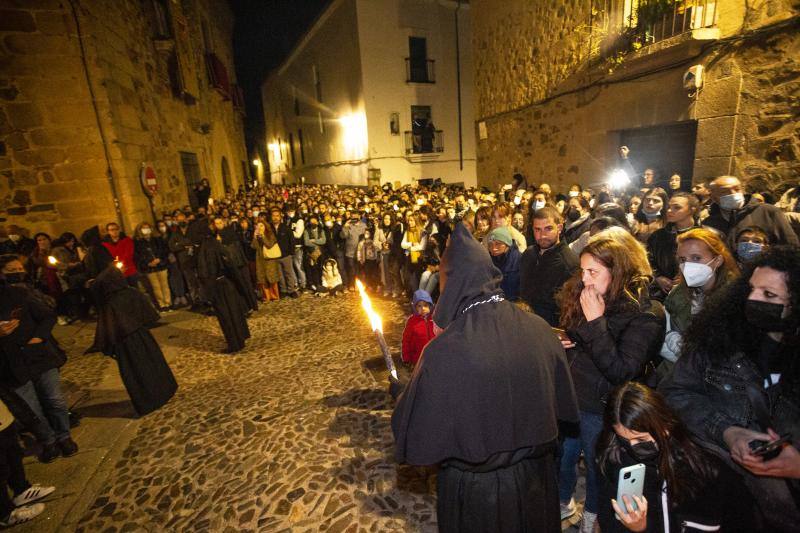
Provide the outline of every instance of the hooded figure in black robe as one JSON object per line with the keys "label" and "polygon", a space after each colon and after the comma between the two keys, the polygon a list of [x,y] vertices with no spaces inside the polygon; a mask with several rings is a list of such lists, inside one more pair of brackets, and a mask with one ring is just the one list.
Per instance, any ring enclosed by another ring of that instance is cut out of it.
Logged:
{"label": "hooded figure in black robe", "polygon": [[198,277],[205,293],[212,305],[227,344],[227,353],[234,353],[244,348],[246,339],[250,338],[250,331],[246,320],[247,306],[234,284],[229,278],[231,269],[230,262],[223,244],[213,235],[209,227],[205,226],[206,230],[201,239],[197,260]]}
{"label": "hooded figure in black robe", "polygon": [[142,416],[156,410],[168,402],[176,392],[178,386],[159,346],[147,328],[159,320],[159,315],[146,296],[136,289],[130,287],[121,271],[112,265],[99,274],[92,285],[92,290],[98,303],[98,319],[92,351],[101,351],[105,354],[115,357],[122,379],[137,413]]}
{"label": "hooded figure in black robe", "polygon": [[222,243],[225,249],[227,256],[230,260],[230,267],[228,273],[237,290],[247,306],[250,310],[255,311],[258,309],[258,302],[256,298],[255,291],[250,278],[247,261],[241,246],[241,239],[237,233],[235,228],[232,224],[219,231]]}
{"label": "hooded figure in black robe", "polygon": [[460,222],[451,236],[440,266],[441,294],[433,315],[435,324],[445,330],[426,346],[407,386],[399,398],[392,418],[397,461],[418,465],[440,464],[437,487],[438,530],[445,532],[560,532],[560,518],[555,457],[559,420],[578,422],[578,407],[562,343],[544,320],[506,301],[500,287],[502,276],[485,249]]}

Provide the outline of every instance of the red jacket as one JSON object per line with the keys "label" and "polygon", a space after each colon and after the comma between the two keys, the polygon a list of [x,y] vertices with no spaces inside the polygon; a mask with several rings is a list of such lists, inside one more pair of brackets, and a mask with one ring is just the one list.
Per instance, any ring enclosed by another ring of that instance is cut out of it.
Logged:
{"label": "red jacket", "polygon": [[109,238],[103,240],[102,244],[109,252],[116,262],[117,259],[123,263],[122,272],[126,278],[137,274],[137,270],[134,259],[134,242],[130,237],[124,236],[119,239],[116,243],[112,242]]}
{"label": "red jacket", "polygon": [[425,318],[415,314],[408,318],[406,325],[403,332],[402,343],[402,360],[407,363],[416,364],[420,358],[423,348],[435,337],[433,320],[430,314]]}

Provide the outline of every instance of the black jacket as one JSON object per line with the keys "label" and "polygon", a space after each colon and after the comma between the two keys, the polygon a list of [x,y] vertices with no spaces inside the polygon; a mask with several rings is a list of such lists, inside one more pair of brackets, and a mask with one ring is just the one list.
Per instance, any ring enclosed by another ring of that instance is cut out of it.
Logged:
{"label": "black jacket", "polygon": [[[24,289],[0,284],[0,320],[10,320],[13,316],[20,320],[20,324],[11,334],[0,338],[0,382],[14,388],[19,387],[47,370],[61,366],[65,361],[63,354],[53,342],[51,333],[56,321],[56,314],[48,307],[30,297],[28,291]],[[41,338],[44,342],[33,344],[27,344],[31,338]]]}
{"label": "black jacket", "polygon": [[608,394],[615,387],[628,381],[644,379],[646,373],[657,365],[665,333],[665,316],[661,303],[650,301],[643,289],[639,296],[638,306],[631,302],[620,309],[607,309],[605,315],[589,322],[584,321],[577,327],[567,331],[568,337],[576,343],[575,347],[566,351],[581,410],[589,413],[602,414]]}
{"label": "black jacket", "polygon": [[709,216],[702,222],[703,226],[712,228],[723,234],[727,239],[727,243],[733,251],[736,247],[735,239],[738,233],[745,228],[752,226],[757,226],[764,230],[769,237],[771,245],[789,244],[795,246],[800,245],[797,234],[793,230],[789,221],[784,212],[772,205],[764,204],[752,200],[740,209],[729,214],[729,218],[725,217],[719,205],[715,203],[711,205]]}
{"label": "black jacket", "polygon": [[534,312],[554,327],[558,326],[559,320],[559,309],[555,299],[555,294],[571,276],[580,263],[577,256],[569,247],[567,242],[563,240],[541,254],[538,246],[534,245],[526,249],[522,256],[520,267],[520,297],[531,307]]}
{"label": "black jacket", "polygon": [[294,245],[295,239],[291,227],[286,223],[281,222],[276,228],[273,224],[273,228],[281,253],[281,258],[293,255],[294,251]]}
{"label": "black jacket", "polygon": [[[659,389],[689,428],[705,447],[730,463],[730,455],[723,439],[724,430],[735,425],[762,432],[751,398],[760,397],[768,409],[773,429],[780,434],[791,433],[794,447],[800,448],[800,363],[797,359],[797,347],[783,346],[786,366],[777,385],[764,390],[764,373],[754,359],[742,352],[734,354],[724,360],[715,360],[702,353],[683,354],[678,360],[672,373],[660,384]],[[755,476],[739,468],[750,489],[775,531],[792,531],[800,521],[800,481]]]}
{"label": "black jacket", "polygon": [[[141,238],[135,239],[134,254],[134,259],[138,271],[142,273],[151,273],[166,270],[168,266],[168,259],[169,249],[166,240],[162,237],[152,235],[150,239]],[[153,266],[148,265],[155,259],[161,260],[157,265]]]}
{"label": "black jacket", "polygon": [[193,241],[192,236],[187,226],[184,234],[181,228],[176,229],[170,236],[168,242],[168,248],[176,257],[179,265],[181,269],[192,269],[196,267],[196,247]]}

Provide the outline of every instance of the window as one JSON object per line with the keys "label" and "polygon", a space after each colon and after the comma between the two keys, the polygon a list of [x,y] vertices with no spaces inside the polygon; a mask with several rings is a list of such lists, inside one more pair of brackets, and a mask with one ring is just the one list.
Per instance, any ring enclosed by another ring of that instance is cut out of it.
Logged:
{"label": "window", "polygon": [[319,76],[318,70],[316,65],[312,65],[312,75],[315,88],[315,94],[317,102],[323,102],[322,95],[321,82]]}
{"label": "window", "polygon": [[318,123],[320,134],[324,134],[325,130],[323,118],[321,112],[317,112]]}
{"label": "window", "polygon": [[292,133],[290,133],[289,136],[289,146],[290,154],[291,166],[293,167],[296,165],[295,156],[294,137]]}
{"label": "window", "polygon": [[442,132],[436,129],[432,121],[431,106],[411,106],[411,120],[412,118],[411,130],[405,132],[406,154],[428,154],[443,151],[443,139]]}
{"label": "window", "polygon": [[301,164],[305,165],[304,143],[303,134],[302,129],[298,129],[298,140],[301,160]]}
{"label": "window", "polygon": [[172,39],[172,27],[170,23],[169,9],[167,0],[153,0],[153,5],[155,16],[155,21],[154,25],[155,35],[157,39]]}
{"label": "window", "polygon": [[293,105],[295,117],[300,115],[300,103],[297,94],[297,90],[296,86],[292,86]]}
{"label": "window", "polygon": [[409,37],[409,56],[406,60],[407,82],[420,83],[434,83],[433,60],[428,59],[426,38],[420,37]]}

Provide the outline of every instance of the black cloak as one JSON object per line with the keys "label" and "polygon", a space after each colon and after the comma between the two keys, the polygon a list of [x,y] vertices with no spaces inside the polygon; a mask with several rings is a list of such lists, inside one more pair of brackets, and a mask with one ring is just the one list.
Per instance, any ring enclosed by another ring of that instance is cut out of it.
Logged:
{"label": "black cloak", "polygon": [[129,286],[120,270],[110,265],[94,281],[92,288],[98,303],[98,321],[93,348],[115,357],[122,379],[137,413],[142,417],[166,404],[177,390],[177,383],[158,344],[147,328],[158,320],[159,316],[146,296],[137,290]]}
{"label": "black cloak", "polygon": [[258,304],[250,277],[247,261],[241,246],[241,240],[233,225],[229,225],[220,232],[221,241],[225,249],[226,255],[230,262],[230,267],[228,273],[237,290],[242,297],[248,308],[254,311],[258,310]]}
{"label": "black cloak", "polygon": [[442,292],[432,318],[445,331],[427,345],[408,385],[399,399],[392,418],[397,461],[420,465],[441,464],[438,483],[439,531],[558,531],[560,526],[554,454],[559,420],[578,422],[578,407],[564,351],[556,335],[544,320],[502,299],[501,272],[494,267],[487,251],[460,222],[454,231],[441,262],[440,277]]}
{"label": "black cloak", "polygon": [[247,308],[246,304],[232,282],[228,279],[230,269],[225,249],[221,243],[211,234],[209,229],[201,241],[197,260],[198,276],[204,288],[205,293],[211,302],[227,344],[227,350],[230,354],[244,348],[246,339],[251,337],[246,318]]}

